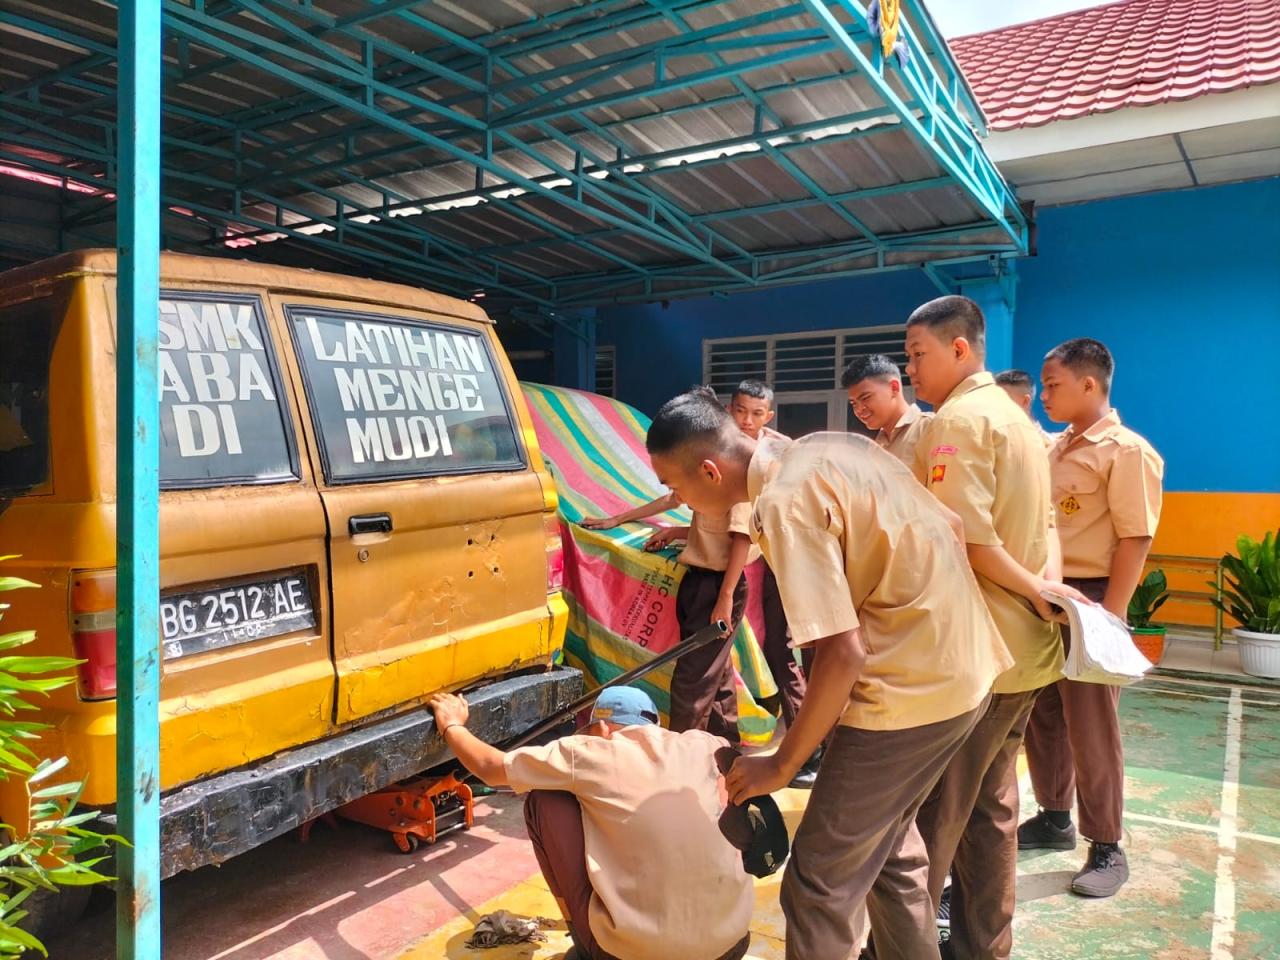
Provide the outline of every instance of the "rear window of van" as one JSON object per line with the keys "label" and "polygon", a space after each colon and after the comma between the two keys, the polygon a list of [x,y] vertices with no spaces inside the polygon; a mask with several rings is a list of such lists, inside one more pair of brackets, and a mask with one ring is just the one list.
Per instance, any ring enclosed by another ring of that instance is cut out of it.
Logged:
{"label": "rear window of van", "polygon": [[49,370],[55,323],[55,299],[43,297],[0,308],[0,462],[0,498],[9,498],[33,491],[49,482]]}
{"label": "rear window of van", "polygon": [[507,395],[485,337],[477,332],[442,324],[305,307],[289,307],[288,312],[316,430],[320,438],[326,478],[331,483],[400,479],[437,475],[521,469],[524,465]]}
{"label": "rear window of van", "polygon": [[298,477],[298,471],[279,373],[258,300],[218,294],[188,295],[166,294],[159,303],[159,389],[161,404],[161,484],[165,489],[284,482]]}

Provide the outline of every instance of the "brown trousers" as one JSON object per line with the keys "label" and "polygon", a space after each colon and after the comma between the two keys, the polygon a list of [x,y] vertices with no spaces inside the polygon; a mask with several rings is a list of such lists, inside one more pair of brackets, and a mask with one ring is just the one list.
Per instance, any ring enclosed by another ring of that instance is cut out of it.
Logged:
{"label": "brown trousers", "polygon": [[[1037,802],[1046,810],[1069,811],[1076,800],[1080,833],[1093,842],[1118,843],[1122,838],[1124,759],[1118,716],[1119,687],[1063,679],[1044,689],[1037,701],[1026,732],[1027,759]],[[1097,602],[1105,597],[1107,578],[1066,581]],[[1063,628],[1064,649],[1070,650],[1069,629]]]}
{"label": "brown trousers", "polygon": [[[935,909],[940,902],[946,876],[951,871],[951,946],[955,960],[1005,960],[1010,956],[1016,892],[1018,801],[1016,758],[1038,691],[1010,694],[993,694],[986,710],[920,810],[917,822],[929,856],[929,893]],[[881,934],[872,924],[878,952]]]}
{"label": "brown trousers", "polygon": [[914,821],[918,810],[985,708],[985,704],[969,713],[941,722],[904,730],[872,731],[839,725],[834,733],[796,835],[782,884],[781,903],[786,919],[786,960],[846,960],[856,945],[861,906],[864,900],[874,931],[879,960],[939,960],[934,909],[927,890],[928,860]]}
{"label": "brown trousers", "polygon": [[[724,738],[734,745],[739,744],[737,697],[732,659],[732,631],[742,619],[747,599],[746,577],[740,579],[734,591],[731,634],[721,642],[713,642],[676,660],[670,686],[670,729],[674,732],[701,729]],[[690,566],[677,590],[676,613],[682,640],[710,623],[724,577],[723,573]]]}
{"label": "brown trousers", "polygon": [[796,659],[795,650],[788,646],[788,626],[776,579],[771,569],[765,564],[762,587],[762,603],[765,631],[762,645],[764,657],[778,688],[782,715],[787,727],[791,727],[802,703],[806,688],[806,673]]}
{"label": "brown trousers", "polygon": [[[542,873],[552,894],[561,905],[575,945],[588,960],[619,960],[599,947],[589,926],[589,904],[593,892],[587,871],[581,807],[572,793],[534,790],[525,797],[524,810],[527,829]],[[750,933],[719,960],[740,960],[750,947]]]}

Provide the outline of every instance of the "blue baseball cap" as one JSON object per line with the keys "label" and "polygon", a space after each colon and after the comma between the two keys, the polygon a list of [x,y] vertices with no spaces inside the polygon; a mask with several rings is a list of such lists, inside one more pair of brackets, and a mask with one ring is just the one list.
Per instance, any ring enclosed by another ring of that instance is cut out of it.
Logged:
{"label": "blue baseball cap", "polygon": [[638,687],[626,686],[618,686],[604,690],[596,700],[591,712],[591,721],[604,721],[619,725],[657,724],[659,720],[658,710],[650,696]]}

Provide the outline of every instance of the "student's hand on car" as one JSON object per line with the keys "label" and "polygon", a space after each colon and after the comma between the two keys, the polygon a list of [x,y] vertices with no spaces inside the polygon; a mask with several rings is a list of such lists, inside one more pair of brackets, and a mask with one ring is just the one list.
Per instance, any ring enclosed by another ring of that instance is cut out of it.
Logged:
{"label": "student's hand on car", "polygon": [[587,529],[610,529],[619,525],[615,517],[585,517],[580,521],[580,525]]}
{"label": "student's hand on car", "polygon": [[443,733],[449,726],[457,724],[465,726],[469,717],[469,708],[464,698],[459,695],[448,693],[437,693],[430,697],[428,704],[434,715],[437,730]]}
{"label": "student's hand on car", "polygon": [[734,803],[740,805],[750,798],[770,794],[787,786],[794,775],[784,770],[775,753],[763,756],[741,756],[736,759],[725,779],[729,799]]}
{"label": "student's hand on car", "polygon": [[[733,621],[733,597],[731,593],[729,596],[720,595],[711,614],[709,623],[715,623],[719,621],[732,625]],[[729,635],[726,631],[725,636]]]}
{"label": "student's hand on car", "polygon": [[668,527],[659,530],[655,533],[646,541],[644,549],[649,552],[660,550],[670,545],[671,542],[677,539],[681,536],[681,531],[677,528]]}
{"label": "student's hand on car", "polygon": [[[1094,601],[1089,598],[1077,589],[1061,582],[1044,579],[1041,583],[1041,591],[1045,590],[1059,594],[1087,605],[1096,605]],[[1042,595],[1030,598],[1038,615],[1043,619],[1050,622],[1067,623],[1068,619],[1065,613],[1055,605],[1044,599]]]}

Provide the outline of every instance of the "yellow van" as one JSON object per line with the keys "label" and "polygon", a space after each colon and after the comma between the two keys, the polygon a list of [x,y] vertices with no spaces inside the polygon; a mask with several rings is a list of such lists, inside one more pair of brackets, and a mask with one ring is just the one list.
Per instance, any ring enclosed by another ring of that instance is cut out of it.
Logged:
{"label": "yellow van", "polygon": [[[163,875],[227,859],[357,797],[445,760],[423,700],[434,691],[467,687],[477,730],[492,740],[518,733],[581,692],[580,674],[555,666],[567,623],[557,502],[521,392],[488,318],[477,305],[403,286],[310,271],[183,255],[164,255],[160,266],[159,349],[161,456],[161,770]],[[40,752],[71,759],[70,777],[86,781],[83,803],[109,811],[115,801],[115,254],[86,250],[0,273],[0,554],[18,554],[0,569],[43,586],[10,594],[5,627],[38,631],[31,653],[81,658],[77,682],[42,704],[43,719],[55,725]],[[23,784],[0,787],[0,821],[26,823]]]}

